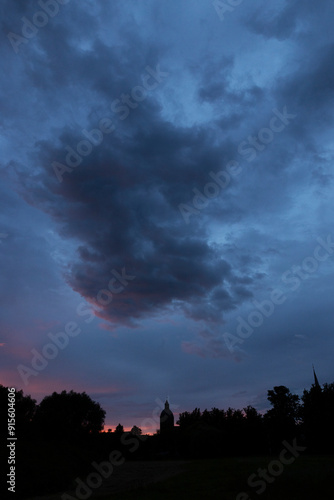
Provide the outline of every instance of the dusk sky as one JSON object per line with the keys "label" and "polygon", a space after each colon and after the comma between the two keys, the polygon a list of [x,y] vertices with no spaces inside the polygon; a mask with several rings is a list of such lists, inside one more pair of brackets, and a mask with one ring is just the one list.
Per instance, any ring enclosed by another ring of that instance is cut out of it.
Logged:
{"label": "dusk sky", "polygon": [[334,381],[333,358],[334,208],[333,204],[334,10],[333,1],[295,0],[284,1],[130,0],[2,0],[1,5],[1,143],[0,226],[1,278],[0,382],[40,399],[56,390],[85,391],[107,411],[106,427],[137,425],[152,433],[159,426],[156,416],[167,395],[175,415],[185,410],[253,406],[260,411],[268,409],[267,390],[283,384],[299,395],[312,384],[312,362],[321,383]]}

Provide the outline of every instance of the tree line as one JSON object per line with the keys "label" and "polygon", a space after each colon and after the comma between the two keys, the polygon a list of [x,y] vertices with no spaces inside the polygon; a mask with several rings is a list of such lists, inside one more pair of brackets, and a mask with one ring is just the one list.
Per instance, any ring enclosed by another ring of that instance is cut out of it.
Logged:
{"label": "tree line", "polygon": [[[192,456],[241,454],[272,453],[279,451],[283,441],[296,438],[307,447],[309,452],[325,452],[333,450],[334,434],[332,419],[334,412],[334,383],[322,385],[314,384],[309,390],[305,389],[301,398],[284,386],[277,386],[268,391],[267,397],[271,407],[266,413],[262,414],[251,406],[240,409],[229,408],[225,410],[214,407],[210,410],[201,411],[197,408],[190,412],[186,411],[180,414],[170,446],[179,454]],[[99,434],[103,430],[106,412],[84,392],[64,391],[46,396],[39,404],[21,390],[16,392],[16,435],[23,438],[60,439],[71,440]],[[8,388],[0,385],[0,412],[1,434],[5,436],[7,428],[7,410]],[[121,435],[125,429],[119,423],[113,435]],[[135,425],[131,432],[135,435],[141,435],[141,430]]]}
{"label": "tree line", "polygon": [[212,456],[248,454],[277,453],[282,449],[282,442],[295,439],[306,447],[308,453],[322,453],[333,452],[334,442],[333,416],[334,412],[334,383],[321,386],[315,384],[308,390],[304,390],[301,398],[284,386],[275,386],[272,390],[268,390],[267,397],[271,407],[266,413],[260,414],[253,406],[248,406],[242,410],[230,408],[226,410],[215,408],[201,412],[199,408],[195,408],[192,412],[184,412],[179,415],[179,441],[183,450],[187,450],[188,454],[192,456]]}

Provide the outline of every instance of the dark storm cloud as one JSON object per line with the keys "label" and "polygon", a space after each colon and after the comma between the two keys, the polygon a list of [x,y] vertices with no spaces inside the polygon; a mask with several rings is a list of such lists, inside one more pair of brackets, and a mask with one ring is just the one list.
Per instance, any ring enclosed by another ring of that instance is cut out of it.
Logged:
{"label": "dark storm cloud", "polygon": [[[27,76],[48,106],[55,106],[61,89],[63,111],[71,109],[67,126],[53,129],[53,138],[37,141],[31,158],[35,165],[33,173],[17,165],[16,171],[21,193],[27,201],[52,216],[62,237],[77,240],[78,256],[76,262],[70,262],[65,276],[72,288],[90,301],[95,301],[100,291],[108,289],[112,271],[124,268],[128,274],[135,277],[122,293],[113,295],[111,303],[102,307],[99,316],[116,324],[120,322],[132,325],[133,319],[156,313],[165,307],[182,308],[191,318],[220,322],[224,312],[234,308],[252,294],[234,287],[237,277],[219,251],[206,242],[207,230],[196,220],[187,229],[177,208],[194,186],[203,187],[211,170],[218,170],[224,159],[229,159],[231,144],[214,145],[215,135],[204,126],[183,127],[166,121],[161,115],[162,109],[153,93],[137,104],[124,121],[110,111],[110,104],[141,83],[146,66],[159,73],[159,59],[164,51],[157,46],[143,45],[143,39],[127,31],[119,47],[110,47],[94,36],[95,20],[89,25],[87,13],[80,11],[81,29],[86,26],[90,48],[82,48],[76,37],[77,27],[70,24],[76,10],[72,6],[68,11],[67,23],[56,22],[38,34],[39,52],[32,45],[33,65],[25,60]],[[64,158],[70,149],[75,152],[78,145],[84,138],[78,124],[81,111],[86,117],[85,131],[95,129],[102,118],[110,117],[115,125],[115,132],[104,136],[102,145],[94,145],[93,150],[72,172],[65,172],[59,184],[51,165],[55,161],[65,164]],[[68,101],[74,85],[90,98],[76,117],[74,108]],[[165,76],[170,74],[169,68],[161,68]],[[208,77],[214,72],[208,68],[204,70]],[[232,60],[227,60],[225,72],[232,64]]]}
{"label": "dark storm cloud", "polygon": [[[133,324],[132,320],[146,314],[153,314],[166,307],[180,307],[193,318],[219,323],[224,313],[253,296],[247,286],[236,286],[238,278],[219,248],[215,249],[207,243],[207,229],[196,216],[187,228],[177,209],[178,204],[189,201],[193,187],[201,188],[207,181],[209,172],[218,168],[235,155],[235,144],[226,140],[217,145],[216,136],[211,127],[197,125],[185,127],[167,121],[161,116],[162,109],[153,93],[133,108],[124,121],[110,111],[110,103],[140,83],[149,62],[154,69],[159,63],[159,50],[143,44],[143,40],[127,32],[120,47],[109,47],[92,34],[97,25],[94,21],[89,27],[90,48],[81,48],[70,25],[56,23],[39,35],[39,45],[43,50],[27,68],[27,76],[44,95],[46,101],[51,85],[55,94],[59,93],[58,84],[71,88],[74,84],[90,97],[96,93],[98,99],[89,99],[85,105],[86,131],[94,130],[102,117],[111,117],[116,130],[104,138],[102,144],[93,146],[91,153],[71,172],[65,172],[59,184],[50,165],[55,161],[63,163],[69,147],[73,152],[84,138],[75,117],[62,129],[54,129],[55,140],[43,140],[35,144],[36,152],[33,157],[36,164],[34,175],[18,172],[26,200],[47,212],[56,220],[61,236],[78,240],[78,260],[71,263],[67,275],[68,284],[90,301],[95,301],[99,291],[107,289],[112,270],[125,268],[128,274],[136,276],[123,293],[112,297],[112,302],[98,313],[105,319]],[[198,79],[198,97],[213,104],[225,100],[233,110],[225,119],[235,121],[235,110],[241,108],[236,126],[264,96],[264,90],[253,84],[241,91],[231,87],[234,57],[224,57],[201,65],[190,65],[191,74]],[[277,86],[277,96],[280,101],[299,109],[305,102],[299,104],[295,97],[297,86],[299,99],[306,100],[312,93],[313,99],[326,100],[321,91],[314,96],[314,84],[318,85],[323,71],[330,57],[329,53],[307,79],[298,73],[287,83]],[[283,137],[276,137],[276,143],[262,155],[266,170],[287,169],[295,154]],[[232,221],[237,214],[248,216],[241,206],[235,206],[227,191],[224,196],[229,202],[229,208],[213,205],[208,212]],[[252,207],[261,211],[270,193],[263,190]],[[257,192],[257,186],[248,184],[243,199],[246,206],[253,191]],[[305,131],[291,124],[292,135],[305,135]],[[83,25],[88,27],[89,14],[80,12]],[[54,39],[61,39],[55,49]],[[161,68],[170,76],[169,68]],[[282,11],[279,16],[288,15]]]}
{"label": "dark storm cloud", "polygon": [[[65,134],[62,138],[63,146],[56,150],[46,143],[38,144],[44,165],[33,178],[19,174],[28,199],[54,217],[63,236],[79,240],[77,262],[72,264],[66,278],[72,287],[89,300],[95,300],[100,289],[107,289],[112,270],[125,267],[127,273],[136,276],[123,293],[113,296],[111,304],[103,308],[100,316],[113,322],[128,322],[145,314],[157,313],[162,307],[171,306],[175,300],[192,318],[220,321],[224,311],[233,308],[248,295],[238,287],[230,294],[223,288],[234,284],[237,280],[230,266],[218,251],[209,246],[205,240],[206,230],[196,223],[188,230],[174,202],[182,197],[178,190],[187,188],[190,162],[200,178],[205,176],[207,165],[203,165],[201,160],[206,156],[210,157],[210,141],[204,131],[194,134],[166,126],[155,117],[147,115],[145,135],[136,131],[134,123],[131,141],[123,145],[119,137],[112,137],[98,147],[72,173],[64,173],[63,182],[59,183],[50,165],[53,159],[61,156],[67,144],[77,144],[79,138]],[[184,147],[189,148],[187,161],[182,160]]]}
{"label": "dark storm cloud", "polygon": [[[266,38],[275,38],[280,41],[290,38],[301,38],[304,42],[314,34],[319,26],[326,27],[330,25],[330,19],[327,18],[332,15],[332,4],[330,0],[326,0],[321,4],[321,8],[311,0],[300,1],[298,0],[293,0],[289,2],[278,2],[275,4],[265,3],[259,7],[256,7],[252,13],[244,18],[246,25],[256,33],[262,35]],[[324,34],[319,32],[320,36]]]}
{"label": "dark storm cloud", "polygon": [[[309,65],[300,69],[300,71],[285,79],[285,81],[280,80],[276,88],[281,100],[293,102],[295,107],[302,113],[307,125],[316,131],[319,126],[324,127],[330,125],[332,120],[332,116],[329,105],[333,105],[334,87],[334,71],[332,63],[334,52],[334,44],[324,46],[315,54],[311,56]],[[317,118],[322,120],[315,127],[314,120]]]}
{"label": "dark storm cloud", "polygon": [[300,6],[300,2],[296,1],[291,1],[281,9],[276,10],[276,6],[268,4],[267,6],[258,8],[255,11],[247,20],[246,25],[257,33],[262,35],[267,38],[275,37],[279,40],[284,40],[290,37],[295,32],[297,25],[297,18]]}

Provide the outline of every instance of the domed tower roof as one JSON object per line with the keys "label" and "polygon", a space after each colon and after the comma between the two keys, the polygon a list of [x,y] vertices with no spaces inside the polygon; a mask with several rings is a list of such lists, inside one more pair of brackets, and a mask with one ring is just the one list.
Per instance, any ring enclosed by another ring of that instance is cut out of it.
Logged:
{"label": "domed tower roof", "polygon": [[167,399],[165,402],[165,407],[163,411],[162,409],[162,413],[166,411],[167,413],[171,412],[170,408],[169,407],[169,403]]}

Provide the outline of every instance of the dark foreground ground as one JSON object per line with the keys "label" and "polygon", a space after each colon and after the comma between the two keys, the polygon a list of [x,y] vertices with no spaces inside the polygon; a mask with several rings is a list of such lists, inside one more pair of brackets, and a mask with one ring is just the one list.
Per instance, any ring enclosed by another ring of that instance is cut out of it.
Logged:
{"label": "dark foreground ground", "polygon": [[[163,461],[127,462],[115,469],[112,475],[102,483],[101,487],[92,491],[88,498],[103,500],[169,500],[173,499],[194,500],[218,499],[223,500],[251,500],[255,499],[266,500],[313,500],[333,498],[334,490],[334,456],[301,456],[293,463],[285,466],[281,473],[275,477],[269,474],[270,484],[263,480],[261,484],[258,477],[253,476],[254,486],[250,486],[246,483],[250,475],[257,474],[259,468],[267,470],[269,464],[274,458],[261,457],[233,458],[191,461]],[[52,495],[40,497],[32,497],[33,500],[61,500],[64,490],[57,495]],[[67,500],[78,498],[74,491],[66,491],[70,495]],[[265,487],[265,491],[259,493]]]}

